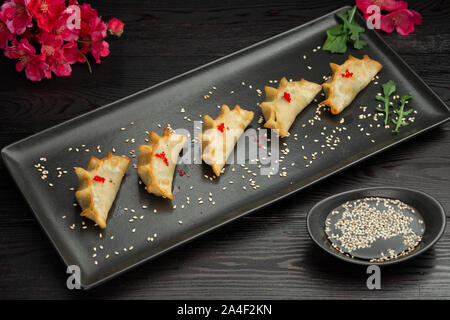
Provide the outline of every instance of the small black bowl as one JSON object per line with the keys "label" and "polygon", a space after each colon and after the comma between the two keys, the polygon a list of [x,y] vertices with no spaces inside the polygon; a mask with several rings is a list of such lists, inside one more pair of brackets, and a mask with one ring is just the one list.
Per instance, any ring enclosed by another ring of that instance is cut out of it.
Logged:
{"label": "small black bowl", "polygon": [[[410,189],[393,187],[376,187],[353,190],[334,195],[323,200],[316,204],[309,212],[307,218],[307,225],[310,236],[316,244],[328,253],[342,260],[353,263],[363,265],[389,265],[405,261],[419,255],[431,247],[437,242],[444,232],[446,224],[446,218],[444,210],[441,204],[435,199],[429,195],[419,191]],[[329,213],[335,208],[348,201],[360,199],[367,197],[381,197],[393,199],[398,199],[407,204],[415,208],[421,215],[425,223],[425,232],[421,241],[417,247],[408,254],[395,259],[382,262],[372,262],[365,260],[349,257],[341,253],[332,247],[325,233],[325,220]]]}

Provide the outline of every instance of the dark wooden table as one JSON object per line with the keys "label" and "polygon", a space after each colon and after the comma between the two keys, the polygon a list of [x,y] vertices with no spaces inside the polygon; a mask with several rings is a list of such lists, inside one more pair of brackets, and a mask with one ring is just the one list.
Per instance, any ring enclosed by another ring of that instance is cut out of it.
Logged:
{"label": "dark wooden table", "polygon": [[[216,298],[258,298],[281,299],[322,298],[450,298],[450,229],[433,249],[408,263],[382,269],[382,290],[372,292],[366,288],[366,270],[329,257],[313,244],[306,231],[306,213],[317,201],[339,192],[356,188],[386,185],[415,188],[435,196],[450,215],[450,122],[422,136],[382,154],[272,206],[246,217],[90,291],[84,292],[67,290],[65,268],[0,161],[0,298],[36,298],[45,299],[76,298],[189,298],[193,299]],[[126,23],[125,33],[120,39],[111,41],[111,55],[94,68],[94,75],[90,76],[85,65],[76,65],[71,78],[56,78],[38,83],[28,82],[23,75],[15,72],[13,62],[2,56],[0,60],[0,147],[84,113],[306,22],[352,2],[333,0],[238,1],[234,0],[208,1],[153,0],[149,1],[91,0],[92,4],[106,20],[115,15]],[[450,3],[445,0],[421,1],[409,1],[409,6],[423,14],[423,24],[407,37],[396,34],[383,35],[387,41],[437,93],[446,103],[450,104]]]}

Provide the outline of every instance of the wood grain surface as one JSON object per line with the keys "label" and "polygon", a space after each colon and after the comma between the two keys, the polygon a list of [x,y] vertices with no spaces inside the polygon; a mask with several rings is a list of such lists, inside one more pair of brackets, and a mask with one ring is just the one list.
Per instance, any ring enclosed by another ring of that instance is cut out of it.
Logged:
{"label": "wood grain surface", "polygon": [[[382,269],[382,290],[369,291],[366,287],[366,270],[327,256],[310,240],[306,228],[306,214],[315,203],[335,193],[357,188],[377,186],[394,186],[415,188],[435,196],[450,215],[450,122],[428,133],[369,160],[289,198],[230,224],[221,229],[165,255],[90,291],[67,290],[65,267],[39,226],[1,161],[0,164],[0,299],[66,299],[89,298],[134,299],[265,299],[338,298],[450,298],[450,228],[432,249],[410,262]],[[75,65],[72,76],[33,83],[15,71],[13,62],[2,56],[0,60],[0,147],[84,113],[306,22],[352,2],[336,0],[281,1],[235,0],[208,1],[170,0],[161,1],[115,0],[91,0],[92,4],[106,20],[116,15],[126,23],[124,36],[111,42],[111,55],[94,68],[94,75],[90,76],[85,65]],[[408,1],[409,6],[422,14],[423,22],[412,35],[382,34],[386,40],[448,105],[450,101],[450,4],[447,0],[418,1]]]}

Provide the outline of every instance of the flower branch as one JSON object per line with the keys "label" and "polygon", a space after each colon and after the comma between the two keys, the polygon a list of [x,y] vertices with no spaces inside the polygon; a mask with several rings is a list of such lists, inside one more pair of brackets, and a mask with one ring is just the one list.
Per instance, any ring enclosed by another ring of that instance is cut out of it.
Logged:
{"label": "flower branch", "polygon": [[87,64],[91,74],[92,68],[88,60],[87,53],[91,55],[97,63],[101,63],[101,59],[109,55],[109,44],[106,40],[108,34],[119,37],[123,34],[124,24],[118,18],[112,18],[107,25],[89,3],[79,4],[77,0],[7,0],[0,6],[0,46],[6,57],[17,60],[16,71],[25,71],[27,78],[33,81],[39,81],[45,78],[50,78],[54,75],[59,76],[69,76],[72,71],[71,65],[78,62]]}

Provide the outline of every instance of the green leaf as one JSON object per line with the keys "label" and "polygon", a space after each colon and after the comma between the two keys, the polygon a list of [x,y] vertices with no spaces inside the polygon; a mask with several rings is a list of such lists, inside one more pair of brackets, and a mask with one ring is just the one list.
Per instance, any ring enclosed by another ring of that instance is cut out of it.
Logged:
{"label": "green leaf", "polygon": [[413,97],[411,94],[407,94],[409,95],[405,95],[400,98],[400,100],[402,104],[405,104],[406,102],[407,101]]}
{"label": "green leaf", "polygon": [[344,36],[341,36],[337,37],[337,41],[334,44],[330,51],[332,52],[330,53],[344,53],[347,51],[347,47],[346,42],[347,42],[347,38],[344,34]]}
{"label": "green leaf", "polygon": [[354,15],[356,11],[356,5],[352,10],[348,11],[345,15],[339,14],[338,15],[339,18],[343,21],[344,25],[344,30],[349,33],[350,37],[351,40],[355,42],[359,40],[359,38],[360,34],[364,32],[366,30],[358,24],[354,19]]}
{"label": "green leaf", "polygon": [[410,115],[413,111],[413,109],[409,109],[408,111],[404,111],[403,115],[406,116]]}
{"label": "green leaf", "polygon": [[339,18],[340,18],[341,21],[342,19],[343,26],[346,27],[345,24],[347,21],[348,23],[348,15],[349,11],[343,14],[339,13],[335,15]]}
{"label": "green leaf", "polygon": [[357,39],[359,40],[354,41],[354,48],[357,49],[361,49],[368,45],[369,44],[366,41],[362,40]]}
{"label": "green leaf", "polygon": [[408,122],[404,121],[403,119],[412,112],[413,112],[413,109],[407,110],[409,111],[404,111],[404,108],[407,101],[412,98],[412,94],[408,94],[401,97],[400,100],[401,105],[398,109],[394,109],[394,112],[398,115],[397,119],[392,119],[392,121],[396,124],[396,128],[392,131],[394,132],[398,132],[400,127],[408,125]]}
{"label": "green leaf", "polygon": [[327,39],[324,44],[323,46],[323,50],[330,51],[332,51],[335,46],[337,45],[339,46],[340,41],[343,41],[342,36],[343,27],[342,25],[338,25],[336,26],[331,28],[327,30]]}
{"label": "green leaf", "polygon": [[384,97],[389,97],[394,93],[396,89],[396,85],[394,81],[393,80],[389,80],[388,82],[382,85],[384,95],[386,96]]}
{"label": "green leaf", "polygon": [[332,27],[327,30],[327,34],[329,35],[336,36],[341,35],[343,31],[343,25],[337,25],[333,27]]}
{"label": "green leaf", "polygon": [[327,30],[327,38],[323,46],[323,50],[332,52],[333,53],[343,53],[347,51],[347,43],[350,41],[355,49],[361,49],[368,45],[366,41],[359,39],[361,33],[365,32],[365,28],[361,26],[354,20],[354,16],[356,12],[357,7],[355,5],[352,9],[344,13],[340,13],[335,15],[343,22]]}
{"label": "green leaf", "polygon": [[362,33],[366,30],[358,25],[349,24],[349,28],[348,28],[350,35],[350,39],[354,41],[358,41],[361,33]]}
{"label": "green leaf", "polygon": [[348,18],[349,22],[353,21],[355,13],[356,13],[357,6],[355,5],[351,10],[347,11]]}
{"label": "green leaf", "polygon": [[356,4],[352,9],[348,11],[343,14],[338,13],[338,14],[335,15],[342,20],[344,24],[344,26],[345,28],[347,23],[349,23],[350,24],[353,20],[357,7]]}
{"label": "green leaf", "polygon": [[340,35],[334,36],[328,33],[328,37],[326,41],[323,46],[323,50],[332,52],[333,53],[342,53],[346,52],[347,48],[346,42],[346,36],[344,35]]}
{"label": "green leaf", "polygon": [[[383,94],[384,92],[384,97],[377,95],[375,96],[376,100],[378,100],[384,102],[384,109],[378,108],[376,109],[379,111],[384,112],[385,116],[385,120],[384,122],[386,126],[388,123],[388,119],[390,111],[390,107],[392,104],[390,101],[390,96],[394,93],[396,89],[396,85],[394,81],[393,80],[389,80],[389,81],[383,84],[382,83]],[[395,108],[394,107],[394,112],[396,112]]]}

